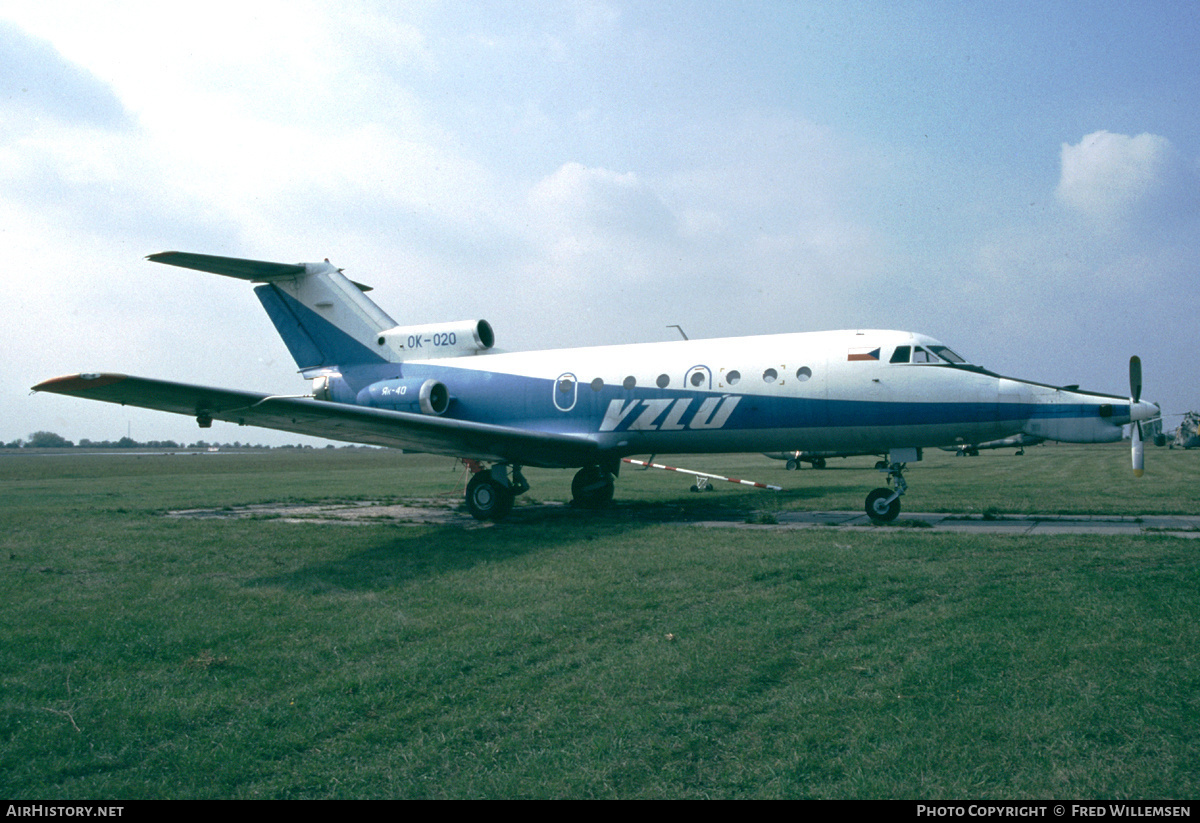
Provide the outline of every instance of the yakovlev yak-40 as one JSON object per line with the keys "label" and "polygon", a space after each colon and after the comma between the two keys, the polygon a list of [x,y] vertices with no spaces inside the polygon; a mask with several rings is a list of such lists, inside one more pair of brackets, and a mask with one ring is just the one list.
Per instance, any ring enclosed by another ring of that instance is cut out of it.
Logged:
{"label": "yakovlev yak-40", "polygon": [[1123,426],[1132,422],[1133,468],[1142,474],[1141,422],[1159,415],[1157,406],[1141,400],[1141,364],[1136,356],[1130,360],[1130,397],[1113,396],[1007,378],[970,364],[938,340],[905,331],[849,330],[493,354],[494,332],[485,320],[400,327],[336,267],[328,263],[284,264],[166,251],[149,260],[257,282],[254,291],[312,389],[310,395],[276,396],[111,374],[81,374],[44,381],[33,389],[189,415],[205,428],[214,420],[469,459],[476,470],[466,489],[466,506],[479,519],[501,519],[528,485],[520,470],[525,466],[579,469],[571,486],[576,504],[594,506],[610,502],[622,457],[638,454],[804,451],[884,454],[889,487],[871,491],[865,512],[876,521],[891,521],[899,513],[906,464],[920,460],[922,448],[986,442],[1020,434],[1067,442],[1119,441]]}

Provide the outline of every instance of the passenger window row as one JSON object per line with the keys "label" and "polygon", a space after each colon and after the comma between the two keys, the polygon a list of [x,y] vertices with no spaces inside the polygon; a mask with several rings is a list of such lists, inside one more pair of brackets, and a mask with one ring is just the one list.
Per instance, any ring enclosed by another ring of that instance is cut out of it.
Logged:
{"label": "passenger window row", "polygon": [[[701,369],[696,369],[690,372],[686,380],[694,388],[700,388],[708,381],[707,372]],[[738,370],[731,370],[723,376],[727,386],[739,385],[743,377]],[[781,375],[775,368],[766,368],[762,375],[763,382],[769,384],[776,383]],[[565,394],[574,390],[574,381],[568,377],[561,377],[558,382],[558,390]],[[802,382],[809,380],[813,374],[811,368],[804,366],[795,371],[796,380]],[[671,386],[671,377],[664,372],[657,377],[655,384],[660,390]],[[637,379],[632,375],[625,377],[621,384],[625,390],[631,390],[637,386]],[[605,385],[605,381],[598,377],[589,382],[590,388],[595,392],[601,391]]]}

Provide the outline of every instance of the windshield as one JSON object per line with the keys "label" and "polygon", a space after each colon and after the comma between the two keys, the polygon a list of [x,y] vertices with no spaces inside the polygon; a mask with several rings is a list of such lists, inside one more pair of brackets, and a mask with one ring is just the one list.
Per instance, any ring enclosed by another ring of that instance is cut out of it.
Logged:
{"label": "windshield", "polygon": [[967,365],[967,361],[947,346],[936,344],[937,345],[917,346],[902,345],[896,347],[890,360],[891,363],[937,364],[946,363],[953,365]]}
{"label": "windshield", "polygon": [[948,347],[941,345],[935,345],[927,347],[939,357],[952,364],[965,364],[967,361]]}

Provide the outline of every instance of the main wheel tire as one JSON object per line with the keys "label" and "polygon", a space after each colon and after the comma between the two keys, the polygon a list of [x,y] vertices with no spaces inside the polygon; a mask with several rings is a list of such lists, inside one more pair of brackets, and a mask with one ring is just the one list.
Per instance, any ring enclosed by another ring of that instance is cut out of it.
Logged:
{"label": "main wheel tire", "polygon": [[884,523],[893,521],[898,515],[901,507],[899,498],[892,500],[890,504],[885,501],[893,494],[892,490],[885,488],[879,488],[874,490],[867,496],[865,508],[866,514],[873,522]]}
{"label": "main wheel tire", "polygon": [[788,459],[785,465],[786,470],[790,471],[797,470],[799,467],[798,462],[794,459]]}
{"label": "main wheel tire", "polygon": [[512,510],[514,497],[510,489],[502,484],[486,472],[479,472],[472,477],[467,486],[466,493],[466,504],[472,516],[479,520],[501,520]]}
{"label": "main wheel tire", "polygon": [[816,458],[813,462],[813,467],[818,470],[822,470],[826,468],[826,458]]}
{"label": "main wheel tire", "polygon": [[579,470],[574,477],[572,483],[572,503],[577,506],[588,508],[598,508],[609,504],[613,499],[615,487],[615,480],[613,475],[598,466],[588,466]]}

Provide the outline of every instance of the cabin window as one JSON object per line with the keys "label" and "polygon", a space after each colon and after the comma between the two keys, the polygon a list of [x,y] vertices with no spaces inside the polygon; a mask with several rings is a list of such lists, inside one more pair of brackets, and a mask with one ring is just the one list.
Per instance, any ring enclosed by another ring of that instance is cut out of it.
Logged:
{"label": "cabin window", "polygon": [[796,375],[797,379],[802,382],[806,381],[812,377],[812,370],[808,367],[802,367],[797,370]]}
{"label": "cabin window", "polygon": [[891,363],[908,363],[910,358],[911,351],[911,347],[906,345],[897,346],[890,360]]}
{"label": "cabin window", "polygon": [[656,381],[656,385],[660,388],[665,388],[669,385],[670,381],[669,375],[664,373],[659,375]]}
{"label": "cabin window", "polygon": [[769,384],[774,383],[778,377],[778,372],[772,368],[767,368],[763,374],[763,381]]}
{"label": "cabin window", "polygon": [[631,390],[636,387],[637,382],[634,376],[630,375],[625,378],[622,383],[623,388],[627,390]]}
{"label": "cabin window", "polygon": [[692,387],[700,387],[705,381],[705,375],[703,371],[697,370],[691,374],[690,380]]}
{"label": "cabin window", "polygon": [[591,389],[595,392],[599,392],[604,386],[604,382],[602,378],[597,377],[591,381],[590,385]]}
{"label": "cabin window", "polygon": [[564,394],[570,393],[574,387],[574,381],[570,378],[563,378],[558,381],[558,390]]}
{"label": "cabin window", "polygon": [[726,382],[731,386],[736,385],[740,381],[741,377],[740,372],[736,370],[730,370],[726,377]]}

